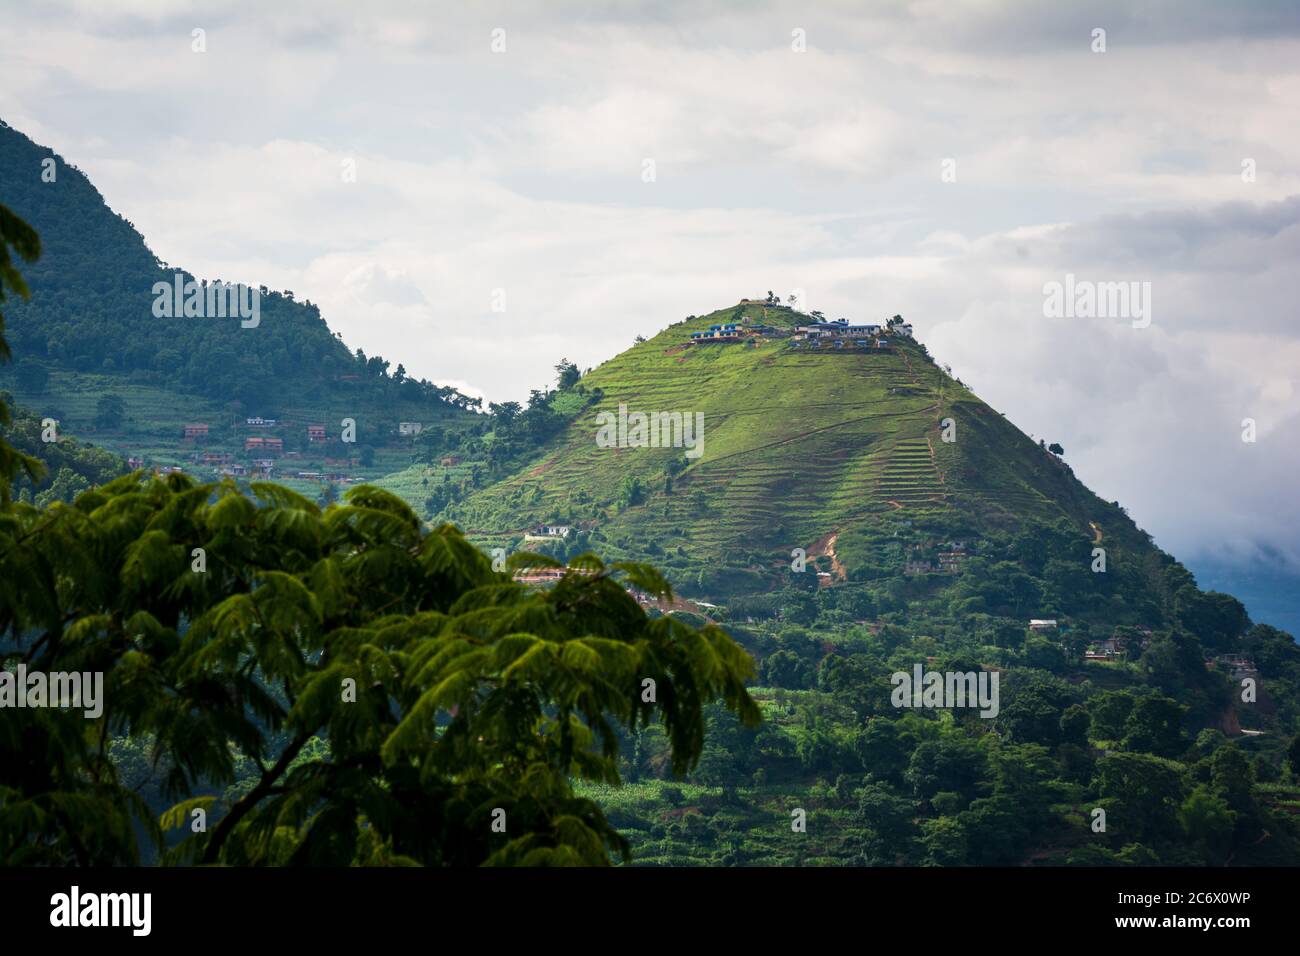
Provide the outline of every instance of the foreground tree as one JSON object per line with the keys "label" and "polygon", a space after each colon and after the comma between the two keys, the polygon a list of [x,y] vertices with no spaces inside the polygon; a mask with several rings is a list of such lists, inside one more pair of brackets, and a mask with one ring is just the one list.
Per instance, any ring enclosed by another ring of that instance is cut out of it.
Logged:
{"label": "foreground tree", "polygon": [[[661,721],[675,771],[690,770],[703,750],[705,705],[720,699],[747,725],[758,724],[759,710],[744,688],[754,662],[723,630],[647,616],[618,578],[652,595],[668,596],[668,585],[653,568],[637,564],[606,565],[587,554],[549,592],[530,591],[511,578],[514,567],[557,564],[539,555],[516,555],[503,573],[449,524],[429,531],[399,497],[369,486],[350,490],[345,504],[325,508],[275,484],[198,484],[184,475],[128,475],[44,508],[10,500],[9,478],[38,464],[0,441],[0,667],[12,673],[1,690],[37,704],[0,711],[0,865],[129,864],[140,860],[137,831],[160,846],[174,829],[164,862],[263,864],[604,864],[628,847],[594,802],[574,795],[572,777],[617,784],[618,732]],[[102,694],[60,710],[18,682],[22,674],[103,674]],[[178,802],[159,818],[120,775],[113,744],[144,750],[165,796]],[[6,249],[30,260],[40,250],[34,233],[0,206],[0,291],[26,292]]]}
{"label": "foreground tree", "polygon": [[[39,238],[33,229],[4,205],[0,203],[0,307],[10,293],[26,300],[29,292],[14,258],[29,262],[39,259],[41,249]],[[41,472],[39,462],[15,449],[0,438],[0,505],[9,500],[11,479],[23,472],[34,481]],[[0,309],[0,363],[9,361],[11,354],[6,338],[3,311]],[[0,427],[8,425],[11,420],[6,403],[0,400]]]}
{"label": "foreground tree", "polygon": [[[232,484],[200,485],[179,474],[148,480],[135,473],[44,510],[16,502],[0,514],[0,631],[6,666],[36,672],[103,672],[103,714],[90,721],[79,710],[11,709],[0,724],[0,858],[9,863],[131,863],[138,858],[131,820],[162,837],[143,803],[120,784],[109,751],[111,734],[145,741],[169,796],[181,801],[162,821],[189,831],[203,809],[214,823],[168,851],[167,860],[261,864],[600,864],[627,847],[593,802],[573,796],[570,777],[617,783],[617,732],[662,720],[676,771],[693,767],[703,748],[705,704],[720,698],[749,725],[760,715],[743,687],[753,662],[722,630],[646,616],[615,575],[654,595],[669,591],[655,570],[634,563],[607,567],[588,554],[549,592],[530,591],[499,572],[450,525],[427,532],[403,501],[378,488],[353,488],[346,504],[324,510],[283,487],[257,483],[250,498]],[[224,807],[216,794],[234,782],[240,755],[258,767],[253,785]],[[554,563],[521,554],[514,563]]]}

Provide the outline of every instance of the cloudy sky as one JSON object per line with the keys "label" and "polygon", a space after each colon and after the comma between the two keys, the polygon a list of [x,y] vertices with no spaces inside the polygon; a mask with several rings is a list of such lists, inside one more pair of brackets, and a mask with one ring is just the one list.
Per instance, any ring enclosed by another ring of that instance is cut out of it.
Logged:
{"label": "cloudy sky", "polygon": [[[1120,500],[1159,543],[1193,564],[1261,558],[1299,571],[1300,279],[1300,4],[1133,0],[1068,4],[924,1],[845,4],[655,3],[174,2],[166,0],[87,1],[5,9],[0,38],[0,117],[80,167],[165,260],[206,276],[291,289],[316,303],[349,344],[494,401],[525,398],[562,356],[592,367],[671,322],[758,294],[802,289],[809,307],[870,322],[901,312],[942,363],[1030,434],[1062,443],[1077,473],[1104,498]],[[1141,329],[1127,318],[1045,318],[1043,285],[1070,274],[1082,281],[1151,283],[1151,324]],[[1243,419],[1256,421],[1257,441],[1242,442]]]}

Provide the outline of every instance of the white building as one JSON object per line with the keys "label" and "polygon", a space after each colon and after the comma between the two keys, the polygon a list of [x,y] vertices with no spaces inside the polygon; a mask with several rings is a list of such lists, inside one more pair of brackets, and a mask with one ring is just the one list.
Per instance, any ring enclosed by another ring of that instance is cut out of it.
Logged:
{"label": "white building", "polygon": [[863,336],[873,336],[879,334],[881,330],[881,326],[874,324],[850,324],[847,319],[841,319],[796,326],[796,337],[809,339],[822,338],[833,338]]}
{"label": "white building", "polygon": [[399,435],[404,436],[411,436],[418,435],[422,430],[422,423],[418,422],[399,422]]}
{"label": "white building", "polygon": [[560,539],[567,538],[572,530],[571,526],[561,525],[543,525],[525,535],[525,539]]}

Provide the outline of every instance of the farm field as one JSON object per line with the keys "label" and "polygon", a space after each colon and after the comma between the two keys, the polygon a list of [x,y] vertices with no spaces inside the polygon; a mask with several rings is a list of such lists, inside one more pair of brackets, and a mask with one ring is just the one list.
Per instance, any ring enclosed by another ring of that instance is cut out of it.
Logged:
{"label": "farm field", "polygon": [[[791,552],[833,535],[871,527],[889,513],[967,513],[979,520],[1090,520],[1107,508],[1073,479],[1067,469],[934,364],[922,346],[902,335],[890,336],[890,348],[828,347],[796,340],[790,333],[809,318],[788,308],[744,303],[672,325],[582,376],[583,388],[600,396],[518,471],[469,495],[446,514],[484,546],[519,546],[522,528],[558,521],[592,529],[606,553],[642,554],[646,544],[692,563],[778,568]],[[601,447],[599,416],[636,413],[702,415],[703,430],[697,456],[677,447]],[[729,343],[692,343],[690,336],[718,323],[734,323],[750,335]],[[387,487],[411,489],[408,483],[390,476]]]}

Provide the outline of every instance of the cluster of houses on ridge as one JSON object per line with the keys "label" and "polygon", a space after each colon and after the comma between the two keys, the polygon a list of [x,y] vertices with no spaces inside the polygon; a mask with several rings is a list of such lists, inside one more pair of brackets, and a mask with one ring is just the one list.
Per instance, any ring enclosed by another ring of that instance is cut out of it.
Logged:
{"label": "cluster of houses on ridge", "polygon": [[718,341],[722,342],[739,340],[745,334],[750,334],[751,330],[747,329],[742,330],[741,326],[736,323],[710,325],[707,331],[692,333],[691,340],[697,342],[707,342]]}
{"label": "cluster of houses on ridge", "polygon": [[889,333],[907,337],[913,337],[913,328],[910,324],[899,321],[883,326],[876,324],[852,324],[847,319],[841,318],[834,320],[824,320],[796,327],[794,337],[798,339],[841,338],[872,338]]}
{"label": "cluster of houses on ridge", "polygon": [[[190,458],[193,463],[210,468],[213,474],[220,476],[262,478],[271,478],[277,466],[277,459],[302,459],[301,451],[285,450],[285,438],[264,434],[250,434],[243,438],[244,461],[237,461],[231,452],[195,451]],[[360,459],[323,457],[322,462],[327,471],[285,471],[282,476],[324,482],[350,482],[356,480],[340,469],[358,466]],[[206,423],[191,423],[183,425],[183,439],[190,445],[201,445],[210,439],[210,426]],[[325,446],[332,440],[324,424],[307,424],[305,430],[307,446]],[[281,428],[280,421],[259,416],[245,418],[244,427],[250,431],[265,432]],[[397,434],[403,437],[412,437],[424,430],[421,422],[398,422]],[[128,467],[141,470],[147,466],[143,457],[133,456],[128,458]],[[170,473],[183,471],[179,465],[157,468],[158,473]]]}
{"label": "cluster of houses on ridge", "polygon": [[[1135,660],[1150,644],[1152,633],[1150,628],[1140,627],[1133,629],[1117,629],[1113,635],[1090,646],[1083,655],[1086,661],[1113,662],[1124,660]],[[1204,662],[1207,669],[1225,674],[1235,683],[1247,678],[1258,678],[1258,668],[1253,660],[1238,654],[1204,656]]]}
{"label": "cluster of houses on ridge", "polygon": [[[251,436],[245,439],[245,450],[257,450],[262,449],[283,450],[283,439],[270,437]],[[183,425],[183,439],[196,443],[209,437],[210,429],[208,423],[195,423]],[[306,436],[309,443],[321,443],[330,441],[325,424],[307,424],[306,429]],[[277,420],[256,416],[245,418],[245,428],[263,430],[276,428],[279,424]],[[411,437],[419,434],[423,427],[421,422],[398,422],[398,435],[404,437]]]}
{"label": "cluster of houses on ridge", "polygon": [[1088,647],[1084,655],[1085,660],[1106,662],[1135,657],[1148,647],[1153,632],[1147,627],[1140,627],[1132,630],[1116,629],[1111,637],[1102,640]]}
{"label": "cluster of houses on ridge", "polygon": [[[692,333],[690,339],[693,344],[724,343],[737,342],[752,338],[791,338],[796,341],[806,341],[818,346],[825,340],[840,348],[848,341],[860,346],[870,345],[881,350],[890,348],[889,340],[883,336],[890,334],[909,338],[913,337],[913,327],[899,316],[892,317],[886,325],[850,323],[848,319],[826,320],[821,312],[807,313],[813,321],[796,326],[793,333],[785,329],[750,322],[746,319],[740,322],[716,323],[704,331]],[[767,300],[741,300],[741,305],[752,304],[772,305],[772,296]]]}
{"label": "cluster of houses on ridge", "polygon": [[[1153,633],[1149,627],[1142,626],[1129,628],[1118,626],[1110,637],[1090,645],[1085,651],[1084,659],[1088,661],[1112,662],[1129,657],[1135,650],[1138,654],[1149,645]],[[1028,629],[1036,633],[1060,632],[1064,633],[1069,628],[1059,624],[1056,619],[1029,619]]]}

